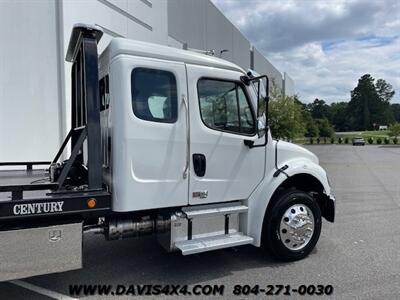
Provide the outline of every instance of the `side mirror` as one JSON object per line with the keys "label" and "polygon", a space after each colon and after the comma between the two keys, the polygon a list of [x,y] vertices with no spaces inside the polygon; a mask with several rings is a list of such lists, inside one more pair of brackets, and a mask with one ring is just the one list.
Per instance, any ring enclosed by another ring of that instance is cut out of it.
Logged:
{"label": "side mirror", "polygon": [[[269,87],[269,78],[265,75],[261,75],[263,76],[254,77],[246,79],[241,78],[244,82],[249,84],[252,82],[256,82],[257,86],[255,86],[257,95],[257,118],[256,127],[257,133],[259,138],[265,137],[264,144],[254,145],[254,141],[248,140],[244,140],[244,144],[250,148],[261,147],[265,147],[268,142],[268,135],[266,134],[268,129],[268,113],[269,99],[268,95]],[[265,97],[261,96],[262,83],[262,79],[265,79]]]}

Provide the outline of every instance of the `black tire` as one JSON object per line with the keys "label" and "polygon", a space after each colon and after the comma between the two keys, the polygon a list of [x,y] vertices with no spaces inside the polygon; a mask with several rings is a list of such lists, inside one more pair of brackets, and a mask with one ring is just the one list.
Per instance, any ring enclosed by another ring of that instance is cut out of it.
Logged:
{"label": "black tire", "polygon": [[[305,258],[314,248],[319,238],[321,230],[321,212],[319,206],[313,198],[307,193],[297,190],[286,190],[279,194],[273,200],[277,199],[274,205],[269,210],[265,216],[264,221],[262,235],[262,246],[266,251],[279,260],[284,261],[293,261]],[[314,217],[314,230],[310,240],[306,246],[299,250],[292,250],[286,247],[284,243],[281,239],[279,234],[281,220],[284,214],[289,208],[296,204],[304,204],[310,209]]]}

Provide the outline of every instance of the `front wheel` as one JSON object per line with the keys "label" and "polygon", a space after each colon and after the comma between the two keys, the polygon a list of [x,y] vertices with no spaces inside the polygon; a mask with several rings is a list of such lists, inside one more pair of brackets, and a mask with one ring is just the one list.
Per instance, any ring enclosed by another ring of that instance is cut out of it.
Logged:
{"label": "front wheel", "polygon": [[307,256],[314,248],[319,238],[321,230],[321,212],[319,207],[315,200],[308,194],[304,192],[296,190],[291,190],[284,192],[277,196],[277,200],[265,217],[264,221],[262,242],[267,251],[277,258],[284,261],[292,261],[301,259]]}

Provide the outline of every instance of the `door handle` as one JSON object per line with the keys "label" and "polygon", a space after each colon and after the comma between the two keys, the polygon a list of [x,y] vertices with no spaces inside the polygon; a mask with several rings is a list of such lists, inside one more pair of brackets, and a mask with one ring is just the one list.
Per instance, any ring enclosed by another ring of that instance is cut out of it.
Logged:
{"label": "door handle", "polygon": [[182,101],[184,105],[185,110],[186,126],[186,153],[185,164],[182,175],[183,179],[186,179],[187,177],[187,172],[189,167],[190,161],[190,130],[189,113],[188,104],[184,94],[183,96],[182,94]]}
{"label": "door handle", "polygon": [[195,153],[194,155],[193,153],[193,165],[195,174],[199,177],[203,177],[205,175],[206,169],[206,158],[204,154]]}

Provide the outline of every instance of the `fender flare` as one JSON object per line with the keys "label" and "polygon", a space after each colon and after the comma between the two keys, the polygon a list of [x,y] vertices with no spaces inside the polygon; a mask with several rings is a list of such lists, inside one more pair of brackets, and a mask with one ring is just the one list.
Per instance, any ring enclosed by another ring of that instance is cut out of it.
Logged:
{"label": "fender flare", "polygon": [[261,238],[264,219],[268,206],[274,194],[282,184],[290,178],[296,175],[308,175],[314,177],[322,185],[324,194],[326,194],[329,198],[331,191],[325,171],[322,167],[308,159],[300,158],[284,162],[282,165],[286,164],[288,167],[285,173],[281,173],[276,177],[272,177],[276,170],[274,169],[267,173],[264,179],[253,193],[252,193],[247,202],[248,207],[247,222],[243,222],[248,226],[244,229],[248,235],[254,238],[253,246],[261,246]]}

